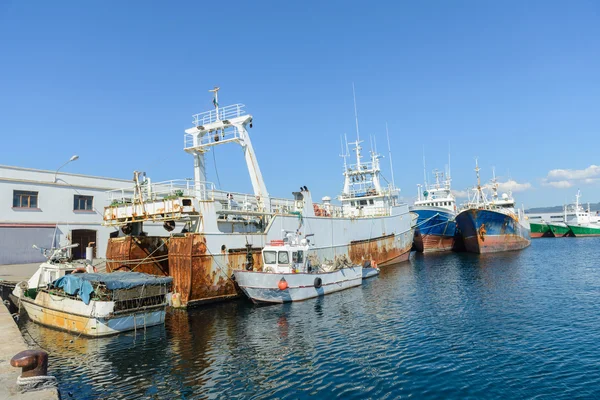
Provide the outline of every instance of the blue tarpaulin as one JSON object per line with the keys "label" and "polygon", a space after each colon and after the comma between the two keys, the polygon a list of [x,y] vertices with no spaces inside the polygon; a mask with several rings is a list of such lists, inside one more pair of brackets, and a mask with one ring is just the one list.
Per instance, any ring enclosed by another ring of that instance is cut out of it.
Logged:
{"label": "blue tarpaulin", "polygon": [[116,272],[114,273],[83,273],[69,274],[54,281],[51,286],[63,289],[68,295],[76,295],[83,300],[84,304],[89,304],[91,295],[93,291],[93,283],[103,283],[108,290],[127,289],[140,286],[161,285],[169,285],[172,281],[172,277],[160,277],[142,273],[134,272]]}

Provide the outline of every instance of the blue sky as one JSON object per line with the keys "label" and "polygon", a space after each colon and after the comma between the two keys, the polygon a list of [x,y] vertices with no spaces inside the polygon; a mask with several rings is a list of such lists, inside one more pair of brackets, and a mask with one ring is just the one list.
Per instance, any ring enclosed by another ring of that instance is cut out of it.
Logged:
{"label": "blue sky", "polygon": [[[253,142],[269,192],[275,196],[287,196],[301,184],[310,187],[316,197],[337,195],[342,187],[339,135],[355,135],[352,88],[355,82],[361,136],[376,135],[379,150],[386,153],[385,122],[389,123],[396,182],[408,200],[416,193],[416,185],[423,181],[422,150],[424,145],[428,169],[444,168],[450,146],[455,190],[463,190],[474,183],[474,157],[479,157],[483,178],[490,178],[492,165],[503,183],[511,179],[517,201],[528,207],[561,204],[572,199],[580,187],[584,201],[600,201],[600,134],[600,3],[592,1],[560,2],[548,1],[306,2],[79,2],[0,1],[0,136],[0,164],[55,170],[74,153],[81,157],[64,171],[130,179],[133,170],[144,170],[156,181],[193,176],[191,156],[183,152],[183,130],[191,126],[191,115],[212,108],[209,89],[219,84],[221,104],[244,103],[254,116]],[[222,188],[237,191],[251,190],[240,148],[220,146],[214,154]],[[208,154],[209,180],[216,182],[212,154]],[[383,160],[385,176],[390,177],[387,158]]]}

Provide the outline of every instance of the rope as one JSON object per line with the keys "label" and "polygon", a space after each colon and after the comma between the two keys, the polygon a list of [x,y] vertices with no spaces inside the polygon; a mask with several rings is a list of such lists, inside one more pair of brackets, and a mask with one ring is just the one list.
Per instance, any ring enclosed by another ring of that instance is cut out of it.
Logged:
{"label": "rope", "polygon": [[418,228],[419,227],[425,223],[436,217],[440,215],[441,214],[437,213],[435,214],[431,217],[423,221],[422,222],[415,225],[414,228]]}
{"label": "rope", "polygon": [[215,147],[212,148],[213,160],[214,166],[216,175],[219,188],[219,190],[221,190],[221,186],[219,177],[218,172],[218,170],[216,162]]}
{"label": "rope", "polygon": [[209,254],[213,259],[217,267],[223,274],[229,280],[234,283],[235,283],[235,281],[229,277],[227,273],[220,267],[216,257],[211,253],[207,245],[207,251]]}
{"label": "rope", "polygon": [[20,387],[21,391],[36,391],[55,387],[58,385],[57,378],[53,376],[49,375],[42,375],[44,376],[25,377],[19,376],[17,379],[17,385]]}
{"label": "rope", "polygon": [[157,257],[152,257],[153,254],[165,245],[169,243],[171,236],[169,238],[143,259],[125,260],[104,260],[107,262],[119,263],[122,265],[128,265],[137,264],[130,270],[133,271],[142,264],[149,259],[152,258],[153,262],[158,262],[168,260],[168,255]]}

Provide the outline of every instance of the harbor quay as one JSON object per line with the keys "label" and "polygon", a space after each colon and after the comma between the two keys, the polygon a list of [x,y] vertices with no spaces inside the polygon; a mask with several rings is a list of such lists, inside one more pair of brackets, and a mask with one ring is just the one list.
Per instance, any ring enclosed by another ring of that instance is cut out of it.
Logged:
{"label": "harbor quay", "polygon": [[[23,388],[17,383],[22,373],[21,369],[11,365],[11,360],[17,355],[24,351],[32,350],[25,342],[19,329],[9,310],[3,296],[4,303],[0,307],[0,324],[2,339],[0,342],[0,398],[4,400],[58,400],[60,395],[56,386],[33,391],[23,391]],[[3,291],[11,287],[4,282],[0,282],[0,290]],[[17,274],[14,278],[20,278]]]}

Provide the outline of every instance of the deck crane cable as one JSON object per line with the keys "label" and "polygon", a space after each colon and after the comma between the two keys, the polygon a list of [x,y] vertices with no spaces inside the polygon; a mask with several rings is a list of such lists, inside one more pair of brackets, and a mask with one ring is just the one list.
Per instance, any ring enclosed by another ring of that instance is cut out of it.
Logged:
{"label": "deck crane cable", "polygon": [[219,190],[221,190],[221,186],[218,171],[216,160],[215,149],[214,145],[212,149],[213,158],[213,162],[217,180]]}

